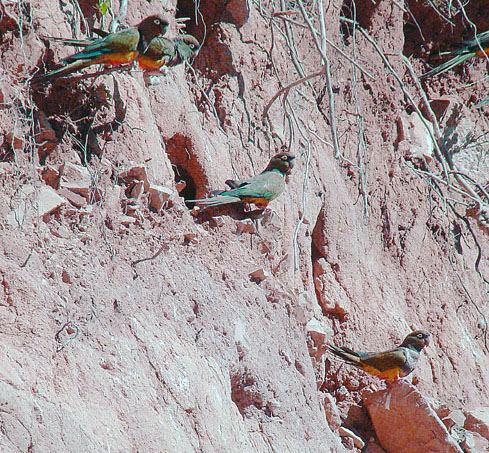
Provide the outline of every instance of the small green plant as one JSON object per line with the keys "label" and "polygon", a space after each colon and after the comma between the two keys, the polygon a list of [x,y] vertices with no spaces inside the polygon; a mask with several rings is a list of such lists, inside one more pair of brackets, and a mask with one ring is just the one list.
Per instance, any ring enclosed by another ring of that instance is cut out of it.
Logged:
{"label": "small green plant", "polygon": [[105,16],[110,7],[111,0],[98,0],[98,8],[102,16]]}

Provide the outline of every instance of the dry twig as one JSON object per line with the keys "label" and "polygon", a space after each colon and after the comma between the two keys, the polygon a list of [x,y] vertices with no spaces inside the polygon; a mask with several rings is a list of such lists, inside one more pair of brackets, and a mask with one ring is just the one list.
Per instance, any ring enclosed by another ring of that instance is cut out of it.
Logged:
{"label": "dry twig", "polygon": [[322,42],[320,44],[317,32],[314,27],[309,16],[306,11],[302,0],[298,0],[298,4],[304,19],[308,26],[314,42],[320,54],[323,61],[327,87],[329,102],[329,116],[331,132],[333,139],[333,143],[335,151],[335,157],[338,158],[340,153],[337,130],[334,97],[329,59],[326,53],[326,28],[324,18],[324,12],[323,1],[319,0],[318,4]]}

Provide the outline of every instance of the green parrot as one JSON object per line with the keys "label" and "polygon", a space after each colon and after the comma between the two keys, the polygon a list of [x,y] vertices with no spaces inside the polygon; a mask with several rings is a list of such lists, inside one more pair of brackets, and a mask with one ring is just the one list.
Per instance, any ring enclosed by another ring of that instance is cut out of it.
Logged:
{"label": "green parrot", "polygon": [[161,15],[154,15],[146,18],[136,26],[125,29],[118,32],[108,34],[104,37],[99,39],[83,41],[71,40],[58,40],[66,44],[83,47],[83,50],[62,60],[65,65],[61,68],[33,78],[33,80],[42,80],[65,75],[89,66],[97,64],[110,65],[118,65],[131,62],[135,60],[144,53],[152,39],[157,36],[165,33],[169,24],[167,20]]}
{"label": "green parrot", "polygon": [[[166,38],[161,35],[154,37],[149,43],[146,49],[137,59],[140,67],[144,70],[152,70],[159,69],[163,66],[171,67],[180,64],[184,61],[187,61],[197,54],[200,45],[196,38],[190,35],[186,34],[172,39]],[[95,41],[54,38],[49,38],[67,45],[82,47],[86,47]],[[108,33],[99,29],[92,30],[97,34],[104,37],[108,36]]]}
{"label": "green parrot", "polygon": [[197,53],[200,45],[196,38],[190,35],[179,35],[177,38],[171,39],[158,36],[152,39],[146,51],[138,58],[138,62],[141,68],[145,70],[149,70],[160,69],[163,65],[169,67],[175,66],[194,57]]}
{"label": "green parrot", "polygon": [[456,45],[461,48],[449,53],[450,55],[454,55],[454,57],[448,61],[421,75],[421,78],[426,78],[441,74],[469,59],[475,56],[484,57],[489,54],[489,31],[487,31],[478,35],[473,39],[464,41]]}
{"label": "green parrot", "polygon": [[427,332],[419,330],[411,332],[397,348],[385,352],[375,353],[356,352],[348,348],[329,345],[330,352],[339,357],[347,363],[362,369],[370,374],[389,381],[404,377],[410,374],[414,369],[423,348],[429,344],[430,334]]}
{"label": "green parrot", "polygon": [[286,185],[285,178],[290,172],[294,165],[295,156],[289,153],[284,152],[274,155],[263,172],[250,179],[243,181],[237,181],[229,180],[226,182],[232,189],[215,192],[213,197],[195,200],[186,200],[189,202],[194,202],[204,207],[215,206],[232,203],[252,203],[261,208],[266,208],[269,202],[278,197],[284,190]]}

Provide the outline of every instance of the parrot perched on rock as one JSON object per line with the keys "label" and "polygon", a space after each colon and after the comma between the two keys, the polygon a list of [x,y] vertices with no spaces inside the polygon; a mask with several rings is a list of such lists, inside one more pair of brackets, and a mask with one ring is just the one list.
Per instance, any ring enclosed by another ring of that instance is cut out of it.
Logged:
{"label": "parrot perched on rock", "polygon": [[456,46],[460,48],[449,53],[453,58],[444,63],[421,75],[421,78],[426,78],[441,74],[475,56],[482,57],[487,57],[489,54],[489,31],[486,31],[469,40],[464,41]]}
{"label": "parrot perched on rock", "polygon": [[418,330],[409,334],[399,346],[392,350],[377,353],[371,352],[356,352],[348,348],[329,345],[330,352],[337,356],[347,363],[362,369],[368,373],[385,380],[395,380],[407,376],[414,370],[421,352],[423,348],[429,344],[430,334],[427,332]]}
{"label": "parrot perched on rock", "polygon": [[152,39],[165,33],[169,24],[167,20],[161,15],[154,15],[146,18],[137,25],[117,32],[107,34],[104,38],[83,41],[66,39],[57,39],[59,41],[70,45],[84,47],[84,49],[62,60],[64,66],[60,68],[39,76],[35,76],[32,80],[37,81],[49,79],[66,75],[86,67],[97,64],[102,64],[107,66],[128,63],[135,60],[146,51]]}
{"label": "parrot perched on rock", "polygon": [[203,199],[193,200],[188,200],[204,207],[217,206],[232,203],[253,203],[258,207],[264,209],[267,207],[268,203],[278,197],[284,190],[286,186],[285,178],[290,172],[294,165],[295,156],[289,153],[284,152],[274,155],[263,172],[250,179],[242,181],[236,181],[228,180],[227,183],[232,189],[214,192],[215,196]]}

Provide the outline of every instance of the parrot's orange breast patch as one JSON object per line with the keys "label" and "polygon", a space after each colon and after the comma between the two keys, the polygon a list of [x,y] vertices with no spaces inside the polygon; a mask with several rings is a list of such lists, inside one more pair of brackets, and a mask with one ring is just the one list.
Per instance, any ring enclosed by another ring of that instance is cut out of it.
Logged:
{"label": "parrot's orange breast patch", "polygon": [[252,203],[256,205],[257,207],[261,207],[266,208],[270,200],[264,199],[266,198],[254,197],[244,197],[240,199],[247,203]]}
{"label": "parrot's orange breast patch", "polygon": [[166,64],[166,62],[164,58],[157,60],[142,55],[142,56],[138,58],[138,62],[140,67],[144,70],[158,69],[165,64]]}
{"label": "parrot's orange breast patch", "polygon": [[118,65],[131,62],[136,59],[139,53],[138,51],[129,51],[131,52],[115,53],[100,56],[96,58],[95,63],[109,65]]}
{"label": "parrot's orange breast patch", "polygon": [[485,56],[489,56],[489,47],[486,47],[482,46],[484,51],[479,50],[481,49],[476,50],[476,55],[480,57]]}
{"label": "parrot's orange breast patch", "polygon": [[400,368],[395,368],[383,371],[379,371],[379,370],[373,367],[366,365],[362,365],[363,370],[381,379],[388,380],[394,380],[399,378],[400,377],[404,377],[404,374]]}

